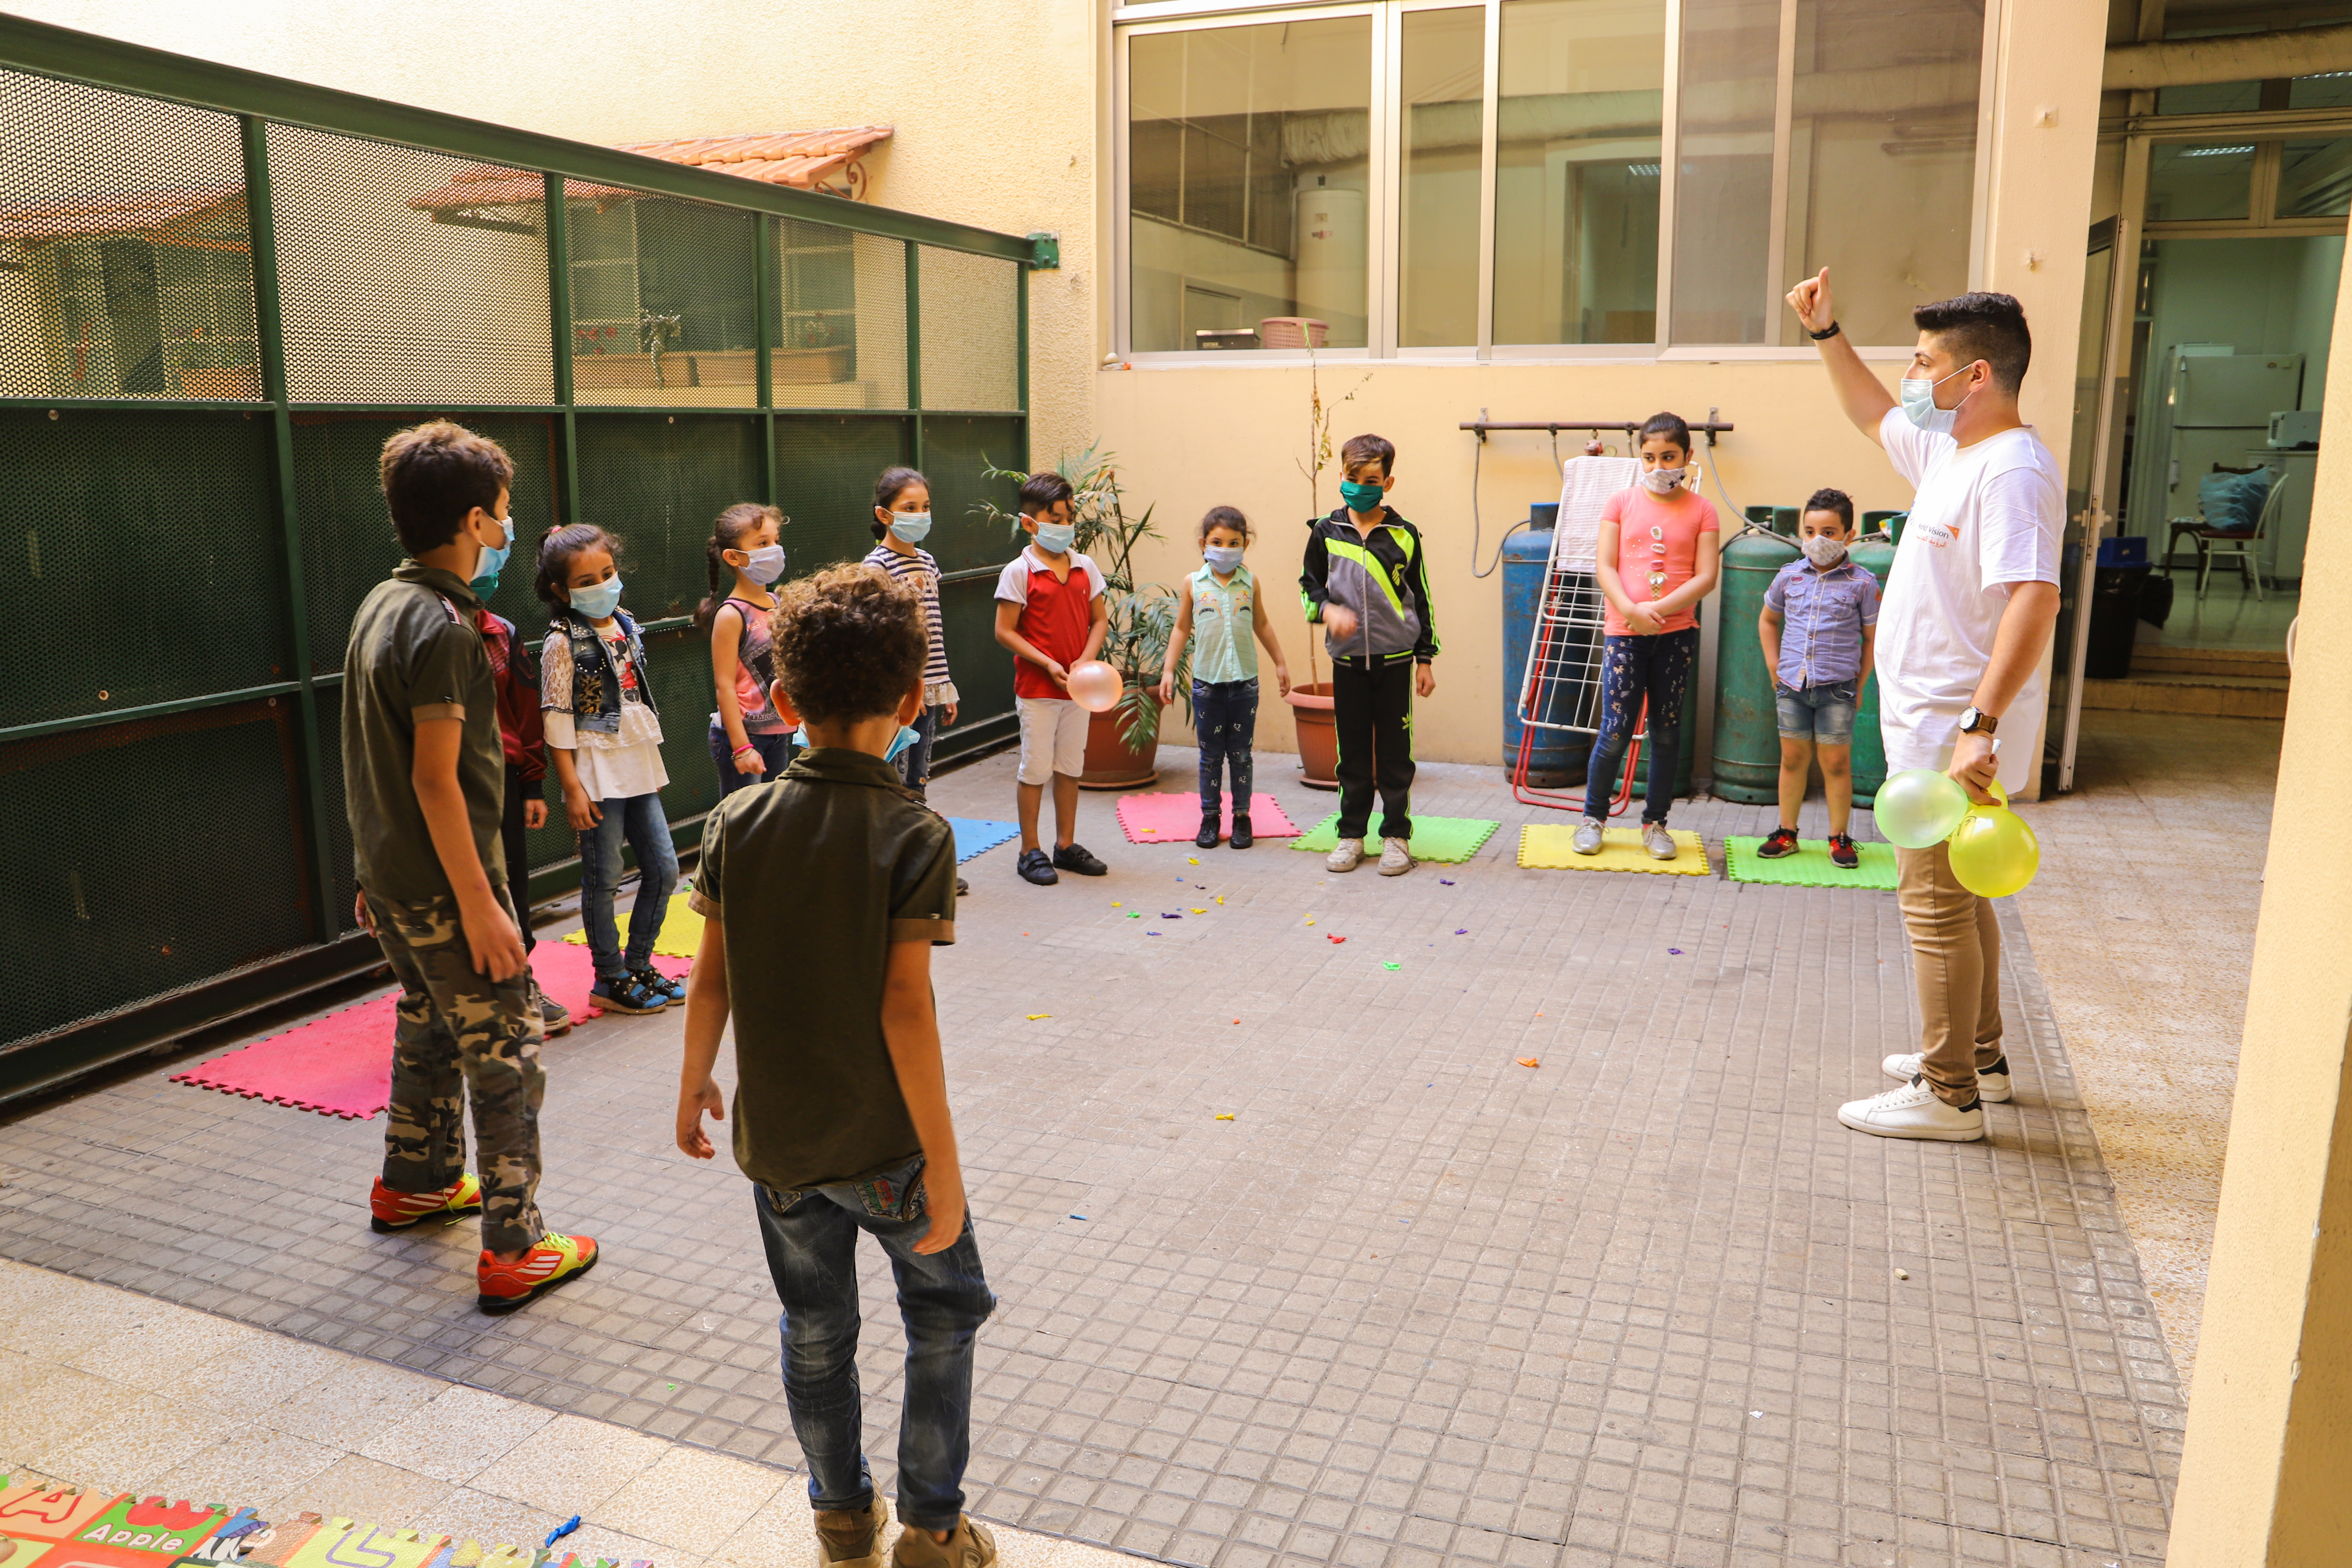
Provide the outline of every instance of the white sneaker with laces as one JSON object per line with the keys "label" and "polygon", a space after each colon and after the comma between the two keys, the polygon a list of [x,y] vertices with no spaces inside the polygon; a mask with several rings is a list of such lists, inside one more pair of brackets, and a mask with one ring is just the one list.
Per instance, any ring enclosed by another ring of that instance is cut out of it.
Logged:
{"label": "white sneaker with laces", "polygon": [[1363,841],[1360,838],[1339,839],[1327,858],[1327,869],[1335,872],[1350,872],[1364,859]]}
{"label": "white sneaker with laces", "polygon": [[[2010,1073],[1979,1071],[1976,1077],[1979,1099],[1988,1103],[2007,1103],[2011,1098],[2011,1080]],[[1922,1068],[1921,1052],[1886,1056],[1883,1062],[1883,1069],[1889,1077],[1907,1080],[1920,1076]]]}
{"label": "white sneaker with laces", "polygon": [[1603,823],[1598,818],[1585,817],[1575,830],[1571,842],[1572,851],[1580,855],[1591,856],[1601,853],[1603,844]]}
{"label": "white sneaker with laces", "polygon": [[1381,875],[1391,877],[1402,875],[1412,871],[1413,863],[1408,840],[1393,837],[1385,838],[1378,868]]}
{"label": "white sneaker with laces", "polygon": [[1846,1127],[1875,1136],[1928,1141],[1969,1142],[1984,1137],[1984,1115],[1981,1108],[1963,1111],[1946,1103],[1921,1079],[1868,1098],[1847,1103],[1839,1108],[1838,1120]]}
{"label": "white sneaker with laces", "polygon": [[1665,825],[1661,823],[1644,823],[1643,829],[1644,848],[1653,858],[1670,861],[1677,858],[1679,847]]}

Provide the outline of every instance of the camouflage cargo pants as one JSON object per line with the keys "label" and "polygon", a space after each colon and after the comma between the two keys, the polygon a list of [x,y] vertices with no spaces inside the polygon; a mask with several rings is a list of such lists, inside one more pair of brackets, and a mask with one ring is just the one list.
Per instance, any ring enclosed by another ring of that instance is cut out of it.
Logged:
{"label": "camouflage cargo pants", "polygon": [[456,1182],[465,1170],[464,1100],[470,1100],[483,1192],[482,1246],[488,1251],[510,1252],[534,1246],[545,1230],[534,1199],[541,1170],[538,1119],[545,1089],[539,1058],[543,1023],[528,996],[528,971],[499,983],[476,972],[451,896],[413,902],[384,899],[366,895],[379,943],[404,992],[398,1003],[383,1181],[395,1192],[435,1192]]}

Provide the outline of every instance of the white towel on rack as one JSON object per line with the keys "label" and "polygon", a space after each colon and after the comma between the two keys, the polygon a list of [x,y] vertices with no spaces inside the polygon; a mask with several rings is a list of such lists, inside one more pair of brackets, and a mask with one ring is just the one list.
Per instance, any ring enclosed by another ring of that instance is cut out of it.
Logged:
{"label": "white towel on rack", "polygon": [[1596,564],[1596,531],[1606,500],[1636,483],[1642,468],[1639,458],[1601,456],[1579,456],[1564,461],[1553,554],[1554,564],[1591,572]]}

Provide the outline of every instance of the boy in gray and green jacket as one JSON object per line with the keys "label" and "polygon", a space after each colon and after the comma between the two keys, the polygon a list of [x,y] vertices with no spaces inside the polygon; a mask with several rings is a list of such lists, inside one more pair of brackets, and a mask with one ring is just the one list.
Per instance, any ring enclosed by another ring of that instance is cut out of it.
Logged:
{"label": "boy in gray and green jacket", "polygon": [[1415,771],[1412,738],[1412,699],[1434,694],[1433,659],[1438,654],[1421,534],[1384,500],[1395,482],[1393,444],[1375,435],[1349,437],[1341,449],[1343,505],[1312,525],[1300,581],[1307,619],[1325,626],[1327,648],[1333,661],[1333,697],[1340,795],[1337,845],[1326,861],[1331,871],[1352,871],[1360,861],[1376,786],[1382,808],[1381,874],[1397,876],[1412,869],[1409,795]]}

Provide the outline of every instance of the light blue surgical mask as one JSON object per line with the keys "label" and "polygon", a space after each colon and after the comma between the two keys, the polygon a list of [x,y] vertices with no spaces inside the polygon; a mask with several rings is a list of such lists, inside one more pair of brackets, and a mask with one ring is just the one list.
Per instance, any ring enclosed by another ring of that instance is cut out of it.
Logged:
{"label": "light blue surgical mask", "polygon": [[1934,391],[1945,382],[1965,374],[1974,366],[1973,363],[1940,379],[1905,377],[1900,380],[1900,401],[1905,416],[1916,427],[1931,433],[1948,433],[1954,428],[1958,410],[1968,401],[1966,396],[1950,409],[1938,408],[1934,402]]}
{"label": "light blue surgical mask", "polygon": [[1204,559],[1213,571],[1220,574],[1229,574],[1237,569],[1243,561],[1245,547],[1234,546],[1204,546],[1203,551]]}
{"label": "light blue surgical mask", "polygon": [[932,526],[932,517],[929,511],[893,514],[888,524],[889,531],[901,542],[909,544],[918,544],[926,538]]}
{"label": "light blue surgical mask", "polygon": [[1076,529],[1074,525],[1065,524],[1039,523],[1034,537],[1039,549],[1048,554],[1060,554],[1070,551],[1075,540]]}
{"label": "light blue surgical mask", "polygon": [[772,584],[782,577],[786,568],[786,551],[779,544],[771,544],[747,551],[748,560],[742,571],[753,583],[764,585]]}
{"label": "light blue surgical mask", "polygon": [[478,598],[487,601],[496,590],[502,567],[511,555],[515,535],[511,517],[499,521],[505,531],[505,542],[498,547],[483,547],[478,558],[477,574],[467,585]]}
{"label": "light blue surgical mask", "polygon": [[[920,739],[919,732],[914,727],[902,725],[883,755],[884,762],[894,763],[907,750]],[[815,746],[803,725],[794,732],[795,742],[804,749],[812,749]]]}
{"label": "light blue surgical mask", "polygon": [[617,608],[623,591],[623,580],[617,575],[588,588],[574,588],[570,591],[569,605],[576,612],[592,620],[603,620],[611,616]]}

